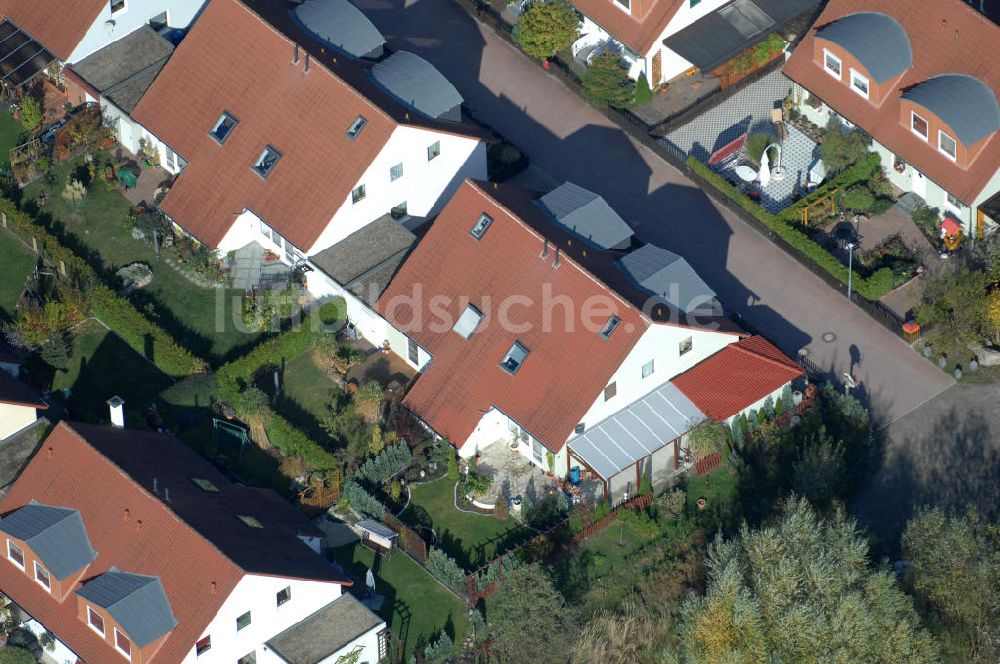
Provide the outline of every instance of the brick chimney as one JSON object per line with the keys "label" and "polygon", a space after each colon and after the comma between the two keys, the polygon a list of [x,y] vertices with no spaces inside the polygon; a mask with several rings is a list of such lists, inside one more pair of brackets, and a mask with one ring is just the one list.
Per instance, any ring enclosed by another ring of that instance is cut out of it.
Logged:
{"label": "brick chimney", "polygon": [[112,426],[119,428],[124,428],[125,424],[124,419],[124,412],[123,408],[125,401],[118,396],[114,396],[106,402],[109,407],[110,418]]}

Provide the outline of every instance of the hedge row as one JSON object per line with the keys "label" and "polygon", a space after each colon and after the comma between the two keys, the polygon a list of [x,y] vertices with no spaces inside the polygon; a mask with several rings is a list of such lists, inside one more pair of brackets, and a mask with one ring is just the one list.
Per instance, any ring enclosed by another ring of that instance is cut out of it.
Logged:
{"label": "hedge row", "polygon": [[[149,320],[125,298],[119,296],[106,285],[98,285],[90,294],[92,314],[103,322],[122,339],[139,353],[145,356],[166,374],[175,377],[185,377],[205,370],[207,364],[178,343],[163,329]],[[60,243],[58,239],[30,217],[19,210],[14,202],[0,196],[0,210],[15,229],[31,235],[36,241],[42,254],[57,267],[64,266],[67,273],[85,279],[99,280],[98,274],[88,262]]]}
{"label": "hedge row", "polygon": [[[846,285],[848,281],[848,268],[823,247],[789,222],[797,218],[797,210],[825,193],[817,192],[782,212],[781,216],[776,216],[748,198],[739,188],[731,184],[722,176],[695,158],[688,157],[687,166],[701,178],[725,195],[783,240],[837,280]],[[893,289],[893,274],[889,268],[882,268],[866,279],[853,271],[852,285],[856,292],[869,301],[875,301]],[[877,167],[879,157],[873,154],[873,158],[852,167],[836,178],[824,188],[827,193],[833,186],[842,186],[865,179],[860,174],[867,171],[869,178],[873,168],[872,163]]]}
{"label": "hedge row", "polygon": [[[216,373],[219,396],[231,405],[237,403],[241,391],[249,385],[254,374],[265,366],[280,365],[283,360],[298,356],[305,352],[314,344],[315,335],[307,326],[302,325],[279,335],[259,345],[246,355],[220,367]],[[313,470],[330,470],[339,466],[335,457],[280,415],[275,412],[267,429],[268,438],[271,444],[284,455],[299,457]]]}

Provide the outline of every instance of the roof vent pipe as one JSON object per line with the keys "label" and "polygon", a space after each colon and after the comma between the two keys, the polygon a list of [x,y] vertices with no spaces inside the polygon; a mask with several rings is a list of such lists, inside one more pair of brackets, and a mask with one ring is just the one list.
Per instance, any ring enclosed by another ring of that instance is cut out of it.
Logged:
{"label": "roof vent pipe", "polygon": [[158,494],[158,478],[154,476],[153,481],[153,492],[154,494]]}
{"label": "roof vent pipe", "polygon": [[165,494],[164,492],[165,500],[167,503],[171,502],[169,487],[165,487]]}
{"label": "roof vent pipe", "polygon": [[541,258],[546,258],[548,254],[548,240],[546,237],[543,242],[543,249],[541,254]]}
{"label": "roof vent pipe", "polygon": [[113,396],[112,398],[108,399],[106,403],[108,404],[111,423],[115,428],[125,428],[123,407],[125,402],[118,396]]}
{"label": "roof vent pipe", "polygon": [[304,60],[304,72],[308,72],[310,69],[310,53],[306,52]]}
{"label": "roof vent pipe", "polygon": [[299,48],[300,48],[298,44],[295,44],[294,47],[293,64],[298,64],[300,58],[299,57]]}

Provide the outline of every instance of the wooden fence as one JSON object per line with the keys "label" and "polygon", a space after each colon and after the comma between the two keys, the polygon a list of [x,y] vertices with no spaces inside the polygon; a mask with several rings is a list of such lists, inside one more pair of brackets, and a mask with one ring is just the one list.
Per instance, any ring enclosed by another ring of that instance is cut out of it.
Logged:
{"label": "wooden fence", "polygon": [[720,466],[722,461],[722,456],[720,452],[716,452],[696,462],[694,466],[695,474],[700,476],[711,472]]}
{"label": "wooden fence", "polygon": [[383,517],[382,521],[390,528],[394,530],[399,534],[398,545],[402,549],[422,566],[426,566],[428,555],[427,545],[421,537],[395,516],[387,512]]}

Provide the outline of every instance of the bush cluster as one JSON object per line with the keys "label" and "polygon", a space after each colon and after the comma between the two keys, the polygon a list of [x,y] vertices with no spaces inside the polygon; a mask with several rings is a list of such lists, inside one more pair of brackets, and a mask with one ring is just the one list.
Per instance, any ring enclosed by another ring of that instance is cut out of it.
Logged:
{"label": "bush cluster", "polygon": [[463,592],[466,581],[466,572],[460,567],[456,561],[439,548],[431,547],[427,561],[427,568],[430,573],[449,588],[456,592]]}
{"label": "bush cluster", "polygon": [[399,473],[409,465],[412,457],[409,447],[404,441],[388,446],[378,455],[367,460],[358,470],[359,475],[373,484],[381,484]]}
{"label": "bush cluster", "polygon": [[344,488],[344,494],[353,509],[366,516],[380,519],[385,516],[387,509],[378,499],[370,494],[362,487],[354,481],[348,481]]}

